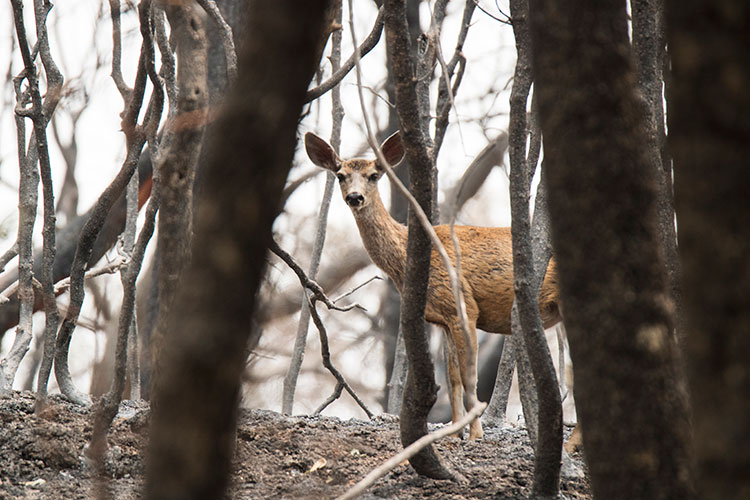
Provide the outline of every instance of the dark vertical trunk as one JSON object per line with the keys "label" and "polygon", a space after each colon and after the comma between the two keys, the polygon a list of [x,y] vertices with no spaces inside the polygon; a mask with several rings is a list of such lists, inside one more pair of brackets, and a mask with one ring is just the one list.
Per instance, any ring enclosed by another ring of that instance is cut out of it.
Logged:
{"label": "dark vertical trunk", "polygon": [[[533,173],[527,161],[527,106],[530,87],[532,82],[531,43],[528,23],[529,11],[528,0],[511,0],[510,5],[518,57],[515,70],[510,102],[509,149],[511,166],[510,177],[510,192],[512,223],[513,264],[515,299],[514,307],[518,313],[518,321],[523,333],[524,343],[538,396],[538,417],[535,422],[527,418],[527,425],[537,427],[535,434],[535,465],[533,491],[539,496],[554,497],[559,491],[560,460],[562,444],[562,408],[555,370],[551,358],[540,316],[538,297],[551,252],[534,251],[532,246],[531,223],[529,213],[530,188]],[[536,213],[538,219],[545,215]]]}
{"label": "dark vertical trunk", "polygon": [[688,452],[689,434],[686,399],[673,336],[661,241],[656,222],[658,190],[657,175],[647,153],[646,115],[636,93],[636,78],[631,63],[625,2],[611,0],[598,2],[543,2],[532,0],[531,7],[535,81],[544,138],[546,174],[553,240],[558,266],[561,295],[575,372],[577,403],[594,495],[602,499],[691,498]]}
{"label": "dark vertical trunk", "polygon": [[328,1],[295,2],[286,0],[274,2],[249,2],[247,22],[242,32],[248,34],[241,52],[237,85],[228,95],[210,140],[203,193],[195,214],[195,235],[191,259],[173,308],[163,352],[162,370],[155,384],[145,498],[222,498],[226,489],[233,448],[241,376],[249,349],[257,343],[257,337],[250,338],[254,299],[261,279],[273,221],[279,210],[278,203],[294,153],[296,128],[308,84],[317,64],[314,49],[323,33],[323,17]]}
{"label": "dark vertical trunk", "polygon": [[[382,318],[382,327],[385,356],[385,367],[388,380],[391,381],[396,353],[400,318],[399,311],[400,298],[397,290],[389,279],[378,316]],[[419,21],[419,0],[406,0],[406,13],[412,50],[411,57],[415,58],[414,49],[418,36],[422,33]],[[403,224],[407,223],[407,200],[391,182],[389,212],[394,219]],[[380,143],[399,129],[398,114],[394,108],[389,107],[389,114],[388,129],[382,131],[378,139]],[[389,102],[395,102],[395,90],[389,54],[387,55],[389,72],[386,86]],[[396,173],[404,184],[408,186],[408,167],[405,160]],[[386,386],[384,401],[389,401],[390,388]],[[388,412],[394,409],[389,407]],[[398,391],[403,389],[393,388]],[[383,2],[377,2],[380,6]]]}
{"label": "dark vertical trunk", "polygon": [[[438,389],[434,376],[434,367],[430,354],[424,318],[427,285],[429,276],[431,243],[427,234],[414,213],[410,209],[408,226],[407,259],[403,287],[401,293],[401,327],[403,332],[409,366],[402,407],[400,424],[402,444],[406,447],[427,433],[427,416],[435,401]],[[410,43],[404,2],[397,0],[387,0],[385,4],[385,24],[387,48],[391,61],[395,87],[396,105],[403,134],[410,174],[410,190],[429,218],[432,212],[432,161],[427,151],[421,125],[415,86],[415,65],[410,56]],[[418,473],[434,478],[445,479],[454,477],[453,473],[446,469],[435,449],[429,446],[410,459],[410,463]]]}
{"label": "dark vertical trunk", "polygon": [[686,318],[686,353],[693,408],[694,441],[697,466],[696,484],[700,499],[750,499],[750,263],[750,239],[748,235],[750,179],[750,74],[748,34],[750,30],[750,5],[744,0],[713,2],[668,2],[667,15],[672,72],[669,114],[669,143],[674,158],[675,194]]}
{"label": "dark vertical trunk", "polygon": [[664,0],[636,0],[631,2],[632,8],[632,45],[635,58],[638,87],[645,101],[647,122],[647,135],[648,141],[645,145],[651,167],[657,174],[658,188],[657,221],[665,256],[668,290],[674,303],[678,318],[680,318],[679,264],[673,195],[673,182],[671,161],[666,153],[666,139],[663,84],[663,70],[666,57],[666,36],[664,22]]}

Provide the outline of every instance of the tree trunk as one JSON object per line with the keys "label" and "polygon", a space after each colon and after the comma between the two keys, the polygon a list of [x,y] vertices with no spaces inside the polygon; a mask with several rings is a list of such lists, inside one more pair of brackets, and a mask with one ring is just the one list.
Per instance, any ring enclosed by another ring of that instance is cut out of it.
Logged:
{"label": "tree trunk", "polygon": [[195,235],[190,263],[175,302],[165,340],[163,365],[155,386],[145,498],[222,498],[226,489],[233,448],[241,374],[245,368],[248,351],[259,339],[249,337],[254,300],[262,275],[273,221],[281,207],[277,206],[294,153],[296,127],[307,87],[316,66],[315,48],[323,32],[323,15],[328,3],[321,0],[302,3],[285,0],[274,2],[249,2],[245,31],[247,35],[239,61],[238,80],[219,116],[210,143],[202,196],[195,214]]}
{"label": "tree trunk", "polygon": [[621,1],[581,2],[531,1],[534,71],[544,143],[547,182],[553,240],[558,266],[561,295],[575,373],[577,402],[594,496],[603,499],[634,499],[691,498],[687,402],[678,361],[678,351],[670,332],[672,327],[661,241],[656,222],[657,175],[643,145],[647,144],[646,117],[635,90],[635,76],[630,57],[626,5]]}
{"label": "tree trunk", "polygon": [[[382,319],[382,327],[385,356],[385,367],[388,378],[384,398],[388,413],[399,413],[403,392],[403,383],[406,378],[407,364],[399,327],[400,323],[400,296],[395,286],[391,281],[387,279],[388,283],[384,291],[378,316]],[[419,0],[406,0],[406,7],[407,22],[411,44],[411,58],[415,60],[415,50],[417,39],[422,32],[419,21]],[[407,220],[407,211],[408,203],[406,199],[391,181],[389,181],[391,194],[389,212],[396,221],[405,224]],[[398,113],[394,107],[389,107],[388,128],[378,135],[379,144],[399,129]],[[394,79],[391,67],[390,55],[387,54],[388,76],[385,87],[389,102],[396,102],[395,92]],[[396,173],[404,185],[408,185],[408,167],[405,160]],[[382,1],[377,1],[378,6],[382,6]]]}
{"label": "tree trunk", "polygon": [[[434,375],[434,365],[430,354],[424,316],[430,265],[431,243],[414,212],[409,210],[407,257],[403,287],[401,291],[401,323],[409,366],[405,388],[400,423],[402,445],[407,446],[427,433],[427,416],[437,397],[437,386]],[[387,0],[385,4],[385,24],[387,48],[391,60],[395,85],[396,104],[406,149],[406,157],[409,166],[410,190],[428,217],[432,215],[432,161],[427,151],[421,125],[415,85],[415,67],[410,55],[410,43],[404,3],[398,0]],[[437,479],[446,479],[456,477],[445,467],[433,446],[428,446],[410,459],[410,463],[418,473]]]}
{"label": "tree trunk", "polygon": [[675,199],[678,221],[685,313],[687,362],[693,407],[694,445],[697,465],[696,484],[700,499],[750,499],[750,332],[750,243],[747,226],[750,216],[748,169],[750,158],[750,67],[748,63],[748,33],[750,29],[750,4],[744,1],[724,1],[714,2],[667,2],[670,53],[672,57],[672,85],[670,89],[669,140],[675,166]]}
{"label": "tree trunk", "polygon": [[[511,166],[510,179],[515,306],[538,397],[538,413],[536,422],[527,421],[527,427],[536,426],[535,439],[535,466],[533,490],[534,494],[545,497],[555,497],[559,490],[560,460],[562,443],[562,408],[555,370],[547,344],[539,311],[539,290],[545,275],[551,252],[532,247],[531,223],[529,215],[530,188],[533,173],[527,161],[527,102],[532,79],[531,71],[530,34],[528,26],[528,0],[511,0],[510,6],[518,56],[510,102],[509,149]],[[547,214],[535,213],[539,219]]]}

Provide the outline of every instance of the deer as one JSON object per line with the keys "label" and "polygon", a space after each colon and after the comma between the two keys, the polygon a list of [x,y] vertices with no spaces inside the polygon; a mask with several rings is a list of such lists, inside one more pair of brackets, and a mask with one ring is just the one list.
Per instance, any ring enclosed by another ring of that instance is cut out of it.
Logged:
{"label": "deer", "polygon": [[[511,310],[514,298],[514,284],[510,227],[483,227],[454,225],[458,242],[461,272],[460,278],[469,332],[465,335],[446,268],[436,249],[432,248],[425,314],[426,321],[442,328],[445,332],[450,354],[447,358],[452,422],[461,419],[466,394],[465,410],[469,410],[479,404],[477,393],[477,327],[487,332],[507,335],[511,334]],[[380,197],[377,183],[385,173],[384,166],[376,159],[356,159],[342,160],[327,142],[309,131],[304,138],[306,153],[314,165],[332,171],[338,179],[343,198],[353,214],[364,246],[372,262],[386,273],[400,292],[403,286],[406,261],[407,228],[392,218]],[[539,310],[544,328],[548,328],[561,321],[555,264],[551,259],[539,294]],[[389,165],[395,167],[404,159],[405,151],[400,132],[396,132],[385,140],[381,146],[382,155]],[[438,225],[433,227],[455,267],[456,258],[449,225]],[[476,418],[469,428],[469,441],[483,437],[482,423]]]}

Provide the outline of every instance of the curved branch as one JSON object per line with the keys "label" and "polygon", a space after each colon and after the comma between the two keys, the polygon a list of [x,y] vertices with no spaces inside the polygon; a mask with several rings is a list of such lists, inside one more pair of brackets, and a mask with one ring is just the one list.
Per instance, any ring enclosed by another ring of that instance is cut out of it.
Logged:
{"label": "curved branch", "polygon": [[307,91],[305,99],[305,102],[309,102],[319,97],[327,92],[337,85],[354,67],[357,61],[372,50],[378,44],[384,24],[384,9],[381,7],[372,30],[368,36],[340,68],[333,73],[330,78],[316,87]]}
{"label": "curved branch", "polygon": [[216,24],[219,29],[224,49],[227,69],[227,76],[230,84],[236,80],[237,70],[237,59],[232,29],[223,17],[214,0],[197,0],[197,2],[206,12]]}

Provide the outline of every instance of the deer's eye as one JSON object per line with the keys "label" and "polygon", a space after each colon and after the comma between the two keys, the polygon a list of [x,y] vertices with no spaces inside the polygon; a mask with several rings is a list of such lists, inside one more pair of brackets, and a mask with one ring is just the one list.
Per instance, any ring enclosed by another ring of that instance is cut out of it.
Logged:
{"label": "deer's eye", "polygon": [[336,176],[339,181],[340,182],[344,182],[345,178],[346,178],[344,174],[338,173]]}
{"label": "deer's eye", "polygon": [[369,177],[369,181],[373,182],[377,182],[379,178],[379,175],[377,174],[371,174]]}

